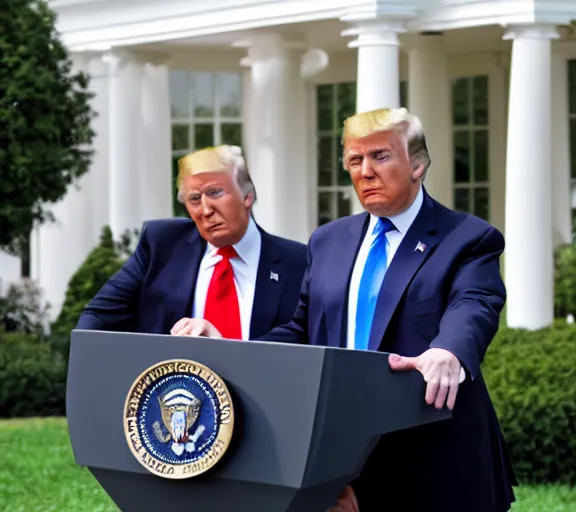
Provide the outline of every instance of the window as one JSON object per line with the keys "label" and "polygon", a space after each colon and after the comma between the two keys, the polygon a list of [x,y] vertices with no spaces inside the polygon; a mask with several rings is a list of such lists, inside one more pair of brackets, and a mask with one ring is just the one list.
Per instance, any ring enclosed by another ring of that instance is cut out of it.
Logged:
{"label": "window", "polygon": [[453,129],[454,165],[454,206],[456,210],[468,212],[489,221],[489,147],[488,76],[476,76],[455,79],[452,83],[452,107]]}
{"label": "window", "polygon": [[[342,147],[341,143],[342,127],[344,120],[355,113],[356,105],[356,86],[354,82],[344,83],[319,85],[316,90],[317,100],[317,168],[318,210],[317,222],[319,226],[343,216],[350,215],[352,211],[352,196],[354,192],[348,172],[343,169],[341,161]],[[407,91],[406,82],[400,82],[400,99],[401,105],[405,105]]]}
{"label": "window", "polygon": [[571,173],[571,202],[573,213],[573,218],[576,218],[576,60],[569,60],[568,63],[569,110],[570,136]]}
{"label": "window", "polygon": [[[197,149],[221,144],[242,145],[242,75],[238,73],[220,73],[175,71],[170,71],[170,83],[172,130],[172,147],[173,177],[175,182],[177,174],[177,161],[184,155]],[[174,214],[178,216],[187,215],[183,206],[177,202],[175,186],[174,187]]]}

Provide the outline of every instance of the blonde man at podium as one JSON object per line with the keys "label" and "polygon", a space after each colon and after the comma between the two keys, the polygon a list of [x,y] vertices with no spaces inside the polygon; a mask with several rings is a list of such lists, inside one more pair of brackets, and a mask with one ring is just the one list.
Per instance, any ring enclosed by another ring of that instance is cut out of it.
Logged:
{"label": "blonde man at podium", "polygon": [[181,218],[154,220],[145,223],[137,249],[119,272],[108,281],[84,310],[77,324],[78,329],[102,330],[162,334],[176,333],[189,317],[205,318],[217,326],[225,337],[241,340],[261,336],[274,327],[290,321],[297,304],[303,275],[306,265],[306,246],[300,243],[269,234],[257,225],[250,212],[257,194],[239,146],[218,146],[197,151],[179,159],[177,184],[179,200],[183,203],[192,220]]}
{"label": "blonde man at podium", "polygon": [[[452,409],[452,419],[385,435],[369,457],[358,479],[345,491],[334,511],[379,512],[383,511],[430,512],[507,512],[514,500],[513,485],[517,484],[499,424],[479,367],[497,330],[506,295],[498,263],[504,249],[503,234],[482,219],[444,207],[428,194],[422,185],[431,162],[420,121],[405,109],[383,109],[354,115],[345,121],[343,137],[343,167],[348,170],[358,196],[366,212],[323,225],[314,232],[308,244],[308,266],[304,277],[299,304],[291,321],[260,338],[264,340],[390,352],[389,367],[394,371],[420,370],[427,384],[424,400],[432,407]],[[205,320],[196,319],[193,332],[216,336],[219,332]]]}

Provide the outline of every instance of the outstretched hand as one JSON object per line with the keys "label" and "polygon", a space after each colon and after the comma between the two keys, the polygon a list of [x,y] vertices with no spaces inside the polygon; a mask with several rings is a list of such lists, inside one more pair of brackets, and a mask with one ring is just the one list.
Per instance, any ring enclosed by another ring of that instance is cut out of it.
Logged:
{"label": "outstretched hand", "polygon": [[198,318],[189,318],[185,317],[175,323],[170,332],[171,335],[197,337],[203,336],[215,338],[222,338],[221,334],[209,321]]}
{"label": "outstretched hand", "polygon": [[465,379],[465,374],[457,357],[447,350],[438,348],[431,348],[417,357],[405,357],[394,354],[389,355],[389,366],[394,371],[420,370],[427,384],[425,397],[426,403],[440,409],[446,405],[450,411],[454,408],[459,385]]}

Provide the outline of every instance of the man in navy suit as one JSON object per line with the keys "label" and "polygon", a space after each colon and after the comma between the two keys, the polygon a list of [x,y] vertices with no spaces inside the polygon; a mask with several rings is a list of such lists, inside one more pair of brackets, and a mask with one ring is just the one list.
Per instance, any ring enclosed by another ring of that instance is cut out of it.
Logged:
{"label": "man in navy suit", "polygon": [[[390,352],[389,365],[393,371],[419,369],[427,383],[425,399],[429,405],[453,410],[453,419],[384,436],[369,457],[359,477],[345,491],[332,511],[469,512],[507,512],[514,500],[515,477],[499,425],[479,366],[497,330],[506,295],[498,261],[505,247],[502,234],[486,222],[471,215],[450,210],[429,197],[422,184],[430,162],[420,121],[402,108],[361,113],[345,120],[343,165],[348,171],[366,213],[343,218],[316,229],[308,244],[308,264],[297,309],[290,324],[277,327],[260,339]],[[198,319],[195,331],[214,336],[218,333],[208,322]]]}
{"label": "man in navy suit", "polygon": [[192,219],[171,219],[146,222],[136,250],[119,272],[108,281],[84,310],[77,324],[77,329],[126,331],[164,334],[186,332],[187,319],[192,317],[209,318],[228,338],[243,339],[261,336],[276,326],[290,321],[297,305],[302,278],[306,267],[306,248],[303,244],[268,234],[257,226],[251,215],[251,209],[255,199],[255,190],[239,147],[220,146],[195,152],[179,160],[179,197]]}

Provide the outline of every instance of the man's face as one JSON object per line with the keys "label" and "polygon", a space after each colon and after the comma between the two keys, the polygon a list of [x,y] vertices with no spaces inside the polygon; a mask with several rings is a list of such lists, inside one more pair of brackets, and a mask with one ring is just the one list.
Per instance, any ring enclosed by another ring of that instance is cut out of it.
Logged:
{"label": "man's face", "polygon": [[403,134],[395,130],[376,133],[360,139],[344,140],[344,163],[349,172],[361,203],[367,211],[377,216],[386,217],[399,213],[407,208],[413,201],[418,191],[419,181],[423,174],[425,168],[421,164],[413,168],[408,154],[407,145]]}
{"label": "man's face", "polygon": [[182,183],[182,191],[185,206],[191,218],[196,224],[201,236],[208,242],[217,247],[221,247],[235,244],[242,238],[248,226],[253,198],[251,194],[244,197],[234,178],[230,173],[222,171],[202,173],[185,177]]}

